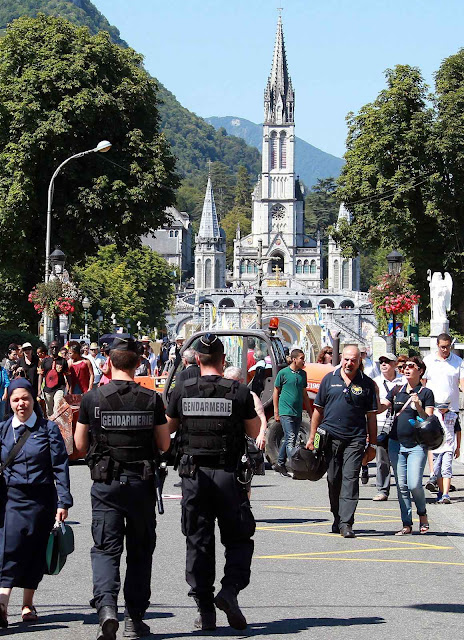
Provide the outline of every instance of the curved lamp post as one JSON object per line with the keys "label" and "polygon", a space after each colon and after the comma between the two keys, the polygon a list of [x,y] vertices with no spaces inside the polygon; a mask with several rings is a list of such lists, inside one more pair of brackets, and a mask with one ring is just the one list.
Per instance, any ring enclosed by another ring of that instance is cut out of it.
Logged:
{"label": "curved lamp post", "polygon": [[[388,270],[389,276],[398,276],[401,272],[402,265],[403,261],[403,255],[399,252],[394,250],[389,254],[387,256]],[[390,338],[390,342],[389,351],[396,356],[396,318],[394,312],[392,315],[392,334]]]}
{"label": "curved lamp post", "polygon": [[88,339],[88,311],[91,305],[90,301],[86,296],[82,301],[82,306],[84,310],[84,320],[85,324],[84,333],[84,339]]}
{"label": "curved lamp post", "polygon": [[[49,282],[50,270],[50,254],[51,232],[52,210],[52,205],[54,189],[54,181],[61,170],[70,160],[82,157],[89,154],[97,152],[106,152],[111,148],[112,144],[107,139],[99,142],[95,148],[72,155],[61,163],[57,168],[53,174],[49,184],[48,193],[47,216],[46,231],[45,278],[45,282]],[[48,318],[47,314],[44,314],[44,339],[47,345],[48,343]]]}

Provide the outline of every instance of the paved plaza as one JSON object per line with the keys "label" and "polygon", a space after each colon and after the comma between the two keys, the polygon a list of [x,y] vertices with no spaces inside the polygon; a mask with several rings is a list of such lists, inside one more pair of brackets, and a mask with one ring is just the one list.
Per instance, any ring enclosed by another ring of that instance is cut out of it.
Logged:
{"label": "paved plaza", "polygon": [[[418,536],[416,522],[414,535],[399,538],[392,535],[401,525],[395,487],[389,502],[377,503],[371,500],[376,491],[372,485],[375,468],[371,467],[370,484],[361,487],[361,496],[354,528],[359,537],[351,540],[329,533],[331,524],[325,479],[315,483],[288,480],[271,471],[254,479],[252,503],[257,525],[251,586],[240,595],[240,602],[250,625],[246,632],[235,632],[228,627],[224,614],[218,611],[218,630],[214,632],[193,632],[192,622],[196,611],[184,580],[185,542],[180,530],[180,490],[172,486],[178,477],[171,469],[165,488],[165,515],[158,518],[158,544],[153,563],[152,602],[147,618],[153,632],[149,637],[157,640],[212,637],[315,638],[319,640],[385,638],[417,640],[432,636],[435,640],[460,637],[462,631],[464,560],[464,466],[457,463],[455,467],[457,491],[452,494],[452,505],[429,505],[431,534]],[[14,590],[10,605],[10,628],[1,634],[17,635],[19,639],[52,640],[95,638],[96,613],[88,605],[92,594],[89,550],[91,545],[90,482],[88,468],[78,463],[71,468],[72,488],[76,504],[69,515],[76,537],[76,550],[59,576],[45,578],[35,598],[41,622],[28,628],[20,620],[20,591]],[[222,566],[222,548],[218,546],[218,560]]]}

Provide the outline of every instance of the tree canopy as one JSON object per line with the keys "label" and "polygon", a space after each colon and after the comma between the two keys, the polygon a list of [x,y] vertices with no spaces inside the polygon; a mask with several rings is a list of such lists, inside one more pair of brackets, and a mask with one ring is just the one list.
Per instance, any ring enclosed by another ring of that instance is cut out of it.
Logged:
{"label": "tree canopy", "polygon": [[[147,246],[131,250],[122,255],[114,244],[100,248],[96,256],[90,257],[84,264],[78,265],[74,268],[72,276],[81,291],[91,302],[89,313],[89,323],[92,333],[96,333],[97,329],[96,315],[99,309],[102,313],[104,319],[101,328],[101,332],[113,330],[111,314],[115,314],[118,325],[124,325],[126,318],[130,320],[132,332],[136,332],[136,323],[140,320],[142,329],[146,331],[155,327],[164,328],[164,312],[173,300],[173,283],[176,278],[172,266]],[[83,331],[84,325],[84,318],[82,310],[78,309],[73,319],[74,330]]]}
{"label": "tree canopy", "polygon": [[449,174],[438,134],[440,123],[430,94],[418,69],[403,64],[386,71],[387,88],[380,92],[375,101],[364,106],[357,115],[349,113],[346,163],[343,169],[337,194],[354,216],[352,224],[342,223],[334,235],[348,256],[356,252],[373,253],[379,248],[398,248],[411,262],[413,272],[412,281],[421,295],[423,303],[428,301],[427,269],[453,271],[456,279],[462,269],[449,254],[450,227],[462,234],[457,215],[439,203],[444,201],[442,193],[450,194],[447,185]]}
{"label": "tree canopy", "polygon": [[[118,47],[104,31],[92,36],[87,28],[77,28],[66,20],[39,14],[37,18],[21,18],[13,22],[0,42],[0,228],[2,236],[0,259],[9,269],[1,268],[9,287],[15,287],[16,300],[10,298],[8,304],[21,306],[23,296],[39,279],[43,271],[48,183],[56,167],[64,160],[75,153],[94,148],[100,139],[109,139],[114,144],[108,157],[98,153],[74,160],[66,165],[55,181],[53,206],[52,245],[60,244],[70,263],[96,253],[100,245],[114,242],[120,250],[140,245],[140,236],[164,224],[164,209],[173,203],[178,180],[174,167],[175,162],[165,138],[159,131],[157,84],[142,68],[142,58],[131,49]],[[21,316],[32,319],[26,300],[21,310]],[[5,292],[3,287],[0,296],[0,313],[5,306],[1,299]]]}

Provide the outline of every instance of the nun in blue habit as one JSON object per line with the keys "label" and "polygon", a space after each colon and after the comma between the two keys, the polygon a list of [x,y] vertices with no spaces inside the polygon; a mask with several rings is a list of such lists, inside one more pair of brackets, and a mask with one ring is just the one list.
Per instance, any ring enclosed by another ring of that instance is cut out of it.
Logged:
{"label": "nun in blue habit", "polygon": [[43,577],[45,568],[46,550],[49,534],[56,520],[64,521],[73,502],[70,492],[69,465],[65,445],[57,424],[44,418],[35,397],[32,385],[24,378],[17,378],[8,387],[7,408],[11,406],[12,416],[0,424],[0,445],[1,462],[5,462],[14,445],[28,426],[31,430],[31,434],[14,460],[5,470],[0,481],[0,629],[8,626],[8,604],[12,587],[24,588],[22,615],[24,621],[37,621],[37,613],[33,603],[34,593]]}

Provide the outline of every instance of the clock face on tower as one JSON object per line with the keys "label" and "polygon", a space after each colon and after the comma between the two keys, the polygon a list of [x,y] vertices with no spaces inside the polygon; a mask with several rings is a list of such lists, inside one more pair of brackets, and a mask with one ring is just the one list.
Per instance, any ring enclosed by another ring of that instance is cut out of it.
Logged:
{"label": "clock face on tower", "polygon": [[286,217],[285,207],[281,204],[277,204],[272,207],[271,211],[272,217],[272,231],[277,232],[283,231],[285,229],[286,223],[285,219]]}

